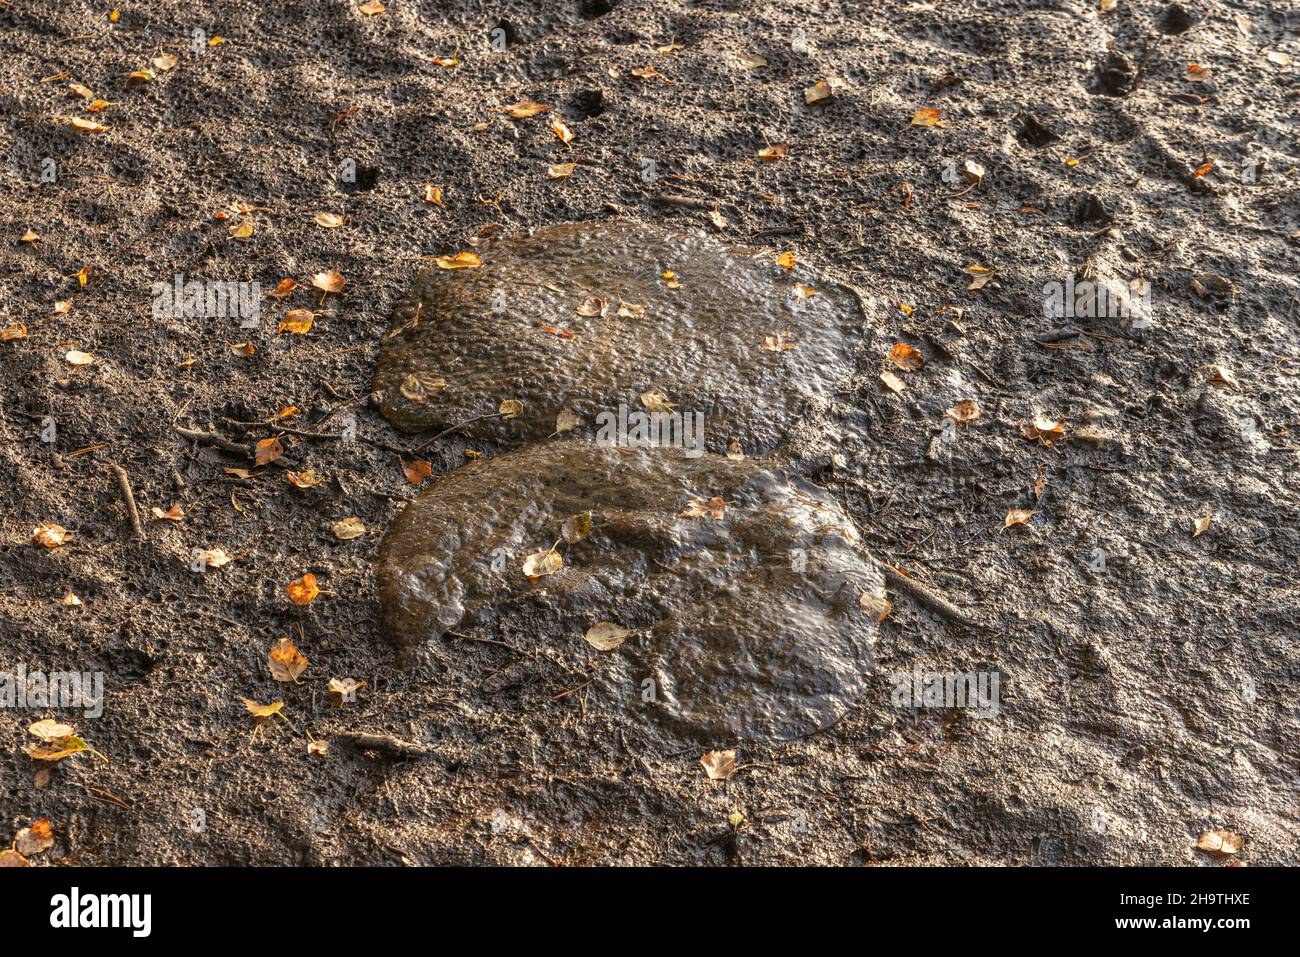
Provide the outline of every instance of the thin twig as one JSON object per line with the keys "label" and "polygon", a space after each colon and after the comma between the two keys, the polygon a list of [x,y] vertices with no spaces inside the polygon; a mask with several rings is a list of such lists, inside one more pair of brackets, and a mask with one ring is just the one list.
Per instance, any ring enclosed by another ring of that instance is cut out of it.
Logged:
{"label": "thin twig", "polygon": [[115,463],[110,463],[109,467],[116,475],[122,500],[127,510],[129,520],[134,534],[137,539],[142,540],[146,538],[141,521],[129,478],[124,468]]}

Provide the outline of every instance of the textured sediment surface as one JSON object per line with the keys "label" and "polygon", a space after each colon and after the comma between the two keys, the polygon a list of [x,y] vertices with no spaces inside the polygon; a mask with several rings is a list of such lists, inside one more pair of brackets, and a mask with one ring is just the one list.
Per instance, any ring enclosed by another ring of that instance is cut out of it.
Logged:
{"label": "textured sediment surface", "polygon": [[443,427],[497,410],[502,400],[522,400],[526,409],[520,418],[489,424],[502,439],[540,439],[556,432],[559,413],[567,411],[573,431],[595,430],[601,412],[617,415],[619,404],[636,413],[648,409],[642,394],[658,391],[681,414],[703,414],[706,447],[721,451],[734,438],[748,451],[766,451],[780,440],[809,397],[830,394],[852,367],[852,350],[861,339],[862,315],[850,292],[815,279],[801,265],[787,270],[772,255],[736,248],[713,237],[621,220],[550,227],[498,241],[481,252],[481,266],[460,269],[428,268],[397,306],[378,363],[374,386],[384,394],[383,414],[407,432]]}
{"label": "textured sediment surface", "polygon": [[[862,608],[861,596],[882,594],[879,573],[854,549],[855,532],[840,507],[819,490],[763,463],[711,456],[690,458],[678,450],[622,450],[576,440],[554,441],[469,465],[439,478],[397,518],[382,545],[378,575],[385,629],[390,640],[407,647],[450,631],[482,627],[561,655],[577,672],[590,672],[594,693],[589,708],[620,713],[631,725],[651,725],[676,737],[710,741],[781,738],[818,730],[836,719],[866,683],[877,621]],[[603,621],[632,631],[617,648],[602,652],[584,642],[584,632]],[[561,569],[531,580],[522,567],[528,556],[548,552],[556,542]],[[590,532],[578,539],[586,520],[566,521],[590,513]]]}

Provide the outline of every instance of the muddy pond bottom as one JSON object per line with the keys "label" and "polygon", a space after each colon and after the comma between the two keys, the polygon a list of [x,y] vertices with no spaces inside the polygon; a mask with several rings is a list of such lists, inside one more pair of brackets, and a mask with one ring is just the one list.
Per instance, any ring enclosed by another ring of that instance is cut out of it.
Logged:
{"label": "muddy pond bottom", "polygon": [[770,463],[709,455],[691,457],[676,449],[626,450],[582,440],[555,440],[469,464],[435,479],[395,520],[382,543],[377,574],[385,634],[406,650],[452,631],[503,640],[519,649],[540,649],[578,684],[587,680],[587,712],[608,716],[664,745],[775,740],[811,733],[837,720],[861,691],[873,666],[877,622],[862,597],[884,595],[880,572],[856,550],[853,525],[831,497]]}
{"label": "muddy pond bottom", "polygon": [[478,422],[474,432],[503,440],[532,441],[559,433],[594,436],[635,414],[675,412],[691,432],[683,444],[723,452],[734,438],[750,454],[769,450],[783,438],[810,398],[829,396],[852,369],[852,349],[861,338],[863,317],[851,292],[814,276],[801,264],[787,270],[772,255],[736,248],[715,238],[623,220],[540,228],[527,235],[500,239],[480,251],[481,265],[459,268],[428,267],[396,307],[378,359],[374,385],[383,395],[382,412],[396,427],[411,432],[450,426],[498,410],[504,400],[523,402],[521,416]]}

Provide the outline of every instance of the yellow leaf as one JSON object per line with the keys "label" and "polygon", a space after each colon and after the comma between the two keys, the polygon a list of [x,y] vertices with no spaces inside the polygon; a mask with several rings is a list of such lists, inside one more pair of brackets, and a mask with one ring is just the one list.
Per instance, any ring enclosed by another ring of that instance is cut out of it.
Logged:
{"label": "yellow leaf", "polygon": [[933,127],[941,124],[941,110],[932,108],[923,108],[916,111],[911,121],[911,126],[918,127]]}
{"label": "yellow leaf", "polygon": [[314,320],[314,314],[309,310],[300,308],[291,310],[283,317],[277,329],[277,333],[284,333],[305,334],[311,330]]}
{"label": "yellow leaf", "polygon": [[368,1],[360,5],[358,9],[363,15],[372,16],[382,14],[386,9],[383,3],[378,0],[366,0]]}
{"label": "yellow leaf", "polygon": [[522,100],[500,109],[513,119],[521,119],[534,116],[542,112],[552,110],[551,106],[545,105],[527,100]]}
{"label": "yellow leaf", "polygon": [[427,203],[441,207],[443,204],[443,191],[441,186],[436,186],[426,182],[425,185],[424,199]]}
{"label": "yellow leaf", "polygon": [[554,548],[530,554],[524,561],[522,567],[523,572],[532,582],[543,576],[554,574],[562,570],[564,566],[563,558]]}
{"label": "yellow leaf", "polygon": [[339,271],[337,264],[328,272],[323,272],[315,274],[312,279],[312,286],[326,293],[340,293],[347,282]]}
{"label": "yellow leaf", "polygon": [[308,667],[308,659],[302,655],[289,637],[281,637],[270,651],[267,660],[271,676],[275,681],[299,683],[298,679]]}
{"label": "yellow leaf", "polygon": [[446,270],[454,270],[481,267],[482,259],[474,252],[459,252],[452,256],[440,256],[435,259],[435,264],[440,268]]}
{"label": "yellow leaf", "polygon": [[789,270],[794,269],[797,264],[795,254],[791,251],[786,251],[777,256],[774,260],[776,264],[784,269]]}
{"label": "yellow leaf", "polygon": [[332,523],[331,528],[336,538],[343,541],[351,540],[366,534],[367,529],[359,517],[351,516]]}
{"label": "yellow leaf", "polygon": [[253,700],[245,698],[241,698],[241,700],[249,712],[256,720],[260,721],[265,720],[281,712],[285,704],[285,701],[276,701],[267,705],[262,705]]}
{"label": "yellow leaf", "polygon": [[924,357],[920,352],[910,345],[903,343],[897,343],[892,347],[889,358],[898,368],[911,372],[919,370],[924,365]]}
{"label": "yellow leaf", "polygon": [[289,583],[286,587],[286,591],[293,603],[302,606],[309,605],[320,592],[314,574],[307,572],[299,579]]}

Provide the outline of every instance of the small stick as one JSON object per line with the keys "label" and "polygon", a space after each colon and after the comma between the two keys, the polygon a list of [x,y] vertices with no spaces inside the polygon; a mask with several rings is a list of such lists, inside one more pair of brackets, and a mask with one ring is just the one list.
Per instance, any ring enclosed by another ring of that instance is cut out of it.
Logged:
{"label": "small stick", "polygon": [[227,451],[242,455],[246,458],[253,458],[248,447],[240,444],[216,434],[186,428],[178,426],[174,426],[176,432],[181,435],[192,440],[210,444]]}
{"label": "small stick", "polygon": [[135,537],[140,540],[145,539],[145,535],[141,522],[138,510],[129,479],[125,469],[115,463],[110,463],[109,467],[116,475],[122,500],[126,507],[131,527]]}

